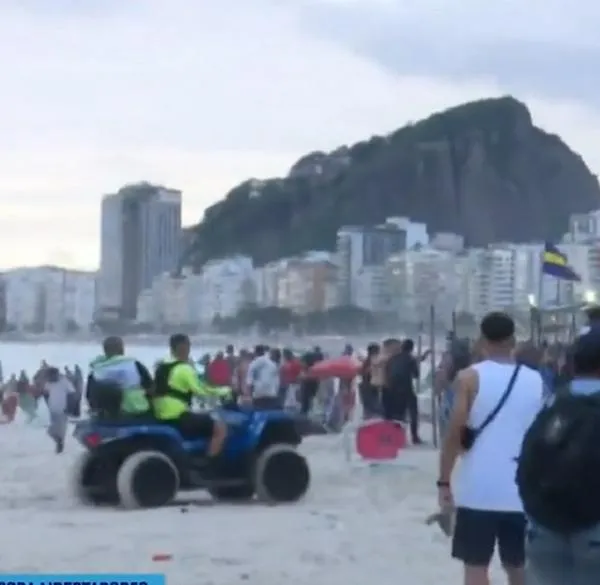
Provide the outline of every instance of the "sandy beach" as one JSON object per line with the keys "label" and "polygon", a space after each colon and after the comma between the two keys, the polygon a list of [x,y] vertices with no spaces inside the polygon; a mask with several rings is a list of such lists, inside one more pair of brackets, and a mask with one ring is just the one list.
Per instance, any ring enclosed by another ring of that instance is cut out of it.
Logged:
{"label": "sandy beach", "polygon": [[[0,543],[4,572],[165,572],[169,582],[178,585],[214,585],[242,583],[253,585],[322,585],[362,585],[369,582],[385,585],[432,585],[461,583],[460,566],[449,558],[449,541],[436,526],[425,526],[425,518],[435,507],[436,451],[426,447],[406,450],[397,464],[375,470],[345,461],[340,436],[312,437],[301,447],[312,463],[313,486],[305,501],[293,506],[267,507],[258,504],[242,506],[216,504],[200,492],[193,505],[183,502],[173,507],[156,510],[128,512],[117,510],[83,508],[71,495],[68,475],[80,448],[71,441],[62,457],[55,456],[44,429],[16,423],[0,427],[1,470],[0,517],[3,528]],[[172,555],[171,561],[157,563],[151,559],[157,552]],[[501,583],[497,567],[493,583]]]}

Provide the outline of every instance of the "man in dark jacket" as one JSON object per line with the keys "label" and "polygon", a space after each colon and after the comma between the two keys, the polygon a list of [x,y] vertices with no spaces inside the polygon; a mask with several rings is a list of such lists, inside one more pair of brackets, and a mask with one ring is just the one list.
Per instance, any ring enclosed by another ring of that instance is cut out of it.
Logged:
{"label": "man in dark jacket", "polygon": [[429,355],[429,350],[417,358],[413,355],[414,343],[411,339],[407,339],[402,342],[394,339],[384,342],[384,348],[388,346],[388,358],[386,363],[385,376],[386,383],[382,395],[382,402],[385,418],[405,421],[408,414],[412,443],[419,444],[423,442],[419,436],[419,422],[418,399],[414,386],[414,380],[418,379],[420,374],[419,364]]}
{"label": "man in dark jacket", "polygon": [[[304,375],[301,380],[300,385],[300,393],[301,413],[304,415],[308,415],[312,407],[315,398],[319,389],[319,381],[310,377],[311,376]],[[323,355],[319,347],[315,347],[312,351],[305,353],[302,358],[303,370],[305,372],[318,362],[323,360]]]}

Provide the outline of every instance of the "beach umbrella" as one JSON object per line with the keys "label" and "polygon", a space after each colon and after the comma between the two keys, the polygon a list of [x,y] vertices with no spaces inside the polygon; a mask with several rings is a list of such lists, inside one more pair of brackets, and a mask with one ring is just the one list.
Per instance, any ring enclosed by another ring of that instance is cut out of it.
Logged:
{"label": "beach umbrella", "polygon": [[375,461],[387,461],[396,459],[400,451],[407,447],[407,439],[405,430],[402,424],[396,421],[378,420],[365,421],[358,429],[356,436],[356,451],[364,460]]}
{"label": "beach umbrella", "polygon": [[308,369],[307,374],[310,378],[319,379],[333,378],[352,379],[361,371],[362,364],[354,358],[350,356],[343,356],[319,361]]}

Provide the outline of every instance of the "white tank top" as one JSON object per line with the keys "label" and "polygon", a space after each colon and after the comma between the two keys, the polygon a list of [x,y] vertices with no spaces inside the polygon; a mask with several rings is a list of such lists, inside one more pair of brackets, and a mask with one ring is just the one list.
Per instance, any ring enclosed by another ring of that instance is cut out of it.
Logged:
{"label": "white tank top", "polygon": [[[453,478],[453,489],[456,505],[466,508],[495,511],[523,511],[515,480],[517,461],[524,436],[543,404],[543,382],[539,373],[522,365],[511,393],[496,418],[485,428],[477,439],[472,449],[461,457],[460,465]],[[469,414],[468,425],[477,429],[495,408],[506,389],[516,365],[487,360],[471,366],[478,374],[479,388]]]}

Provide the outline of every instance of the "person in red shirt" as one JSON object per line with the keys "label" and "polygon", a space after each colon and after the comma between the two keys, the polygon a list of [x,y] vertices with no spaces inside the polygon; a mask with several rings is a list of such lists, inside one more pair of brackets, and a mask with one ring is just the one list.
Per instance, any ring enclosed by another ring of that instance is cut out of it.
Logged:
{"label": "person in red shirt", "polygon": [[281,367],[281,381],[282,385],[288,386],[291,384],[295,384],[299,383],[299,379],[303,369],[303,366],[301,361],[293,355],[292,351],[288,349],[283,349],[283,363]]}
{"label": "person in red shirt", "polygon": [[216,386],[230,386],[232,381],[232,374],[229,362],[224,356],[223,352],[218,352],[213,360],[208,364],[206,372],[206,378],[209,384]]}
{"label": "person in red shirt", "polygon": [[283,349],[283,362],[280,369],[280,388],[281,386],[280,397],[281,401],[284,406],[290,389],[297,389],[303,369],[302,361],[294,356],[293,352],[289,349]]}

